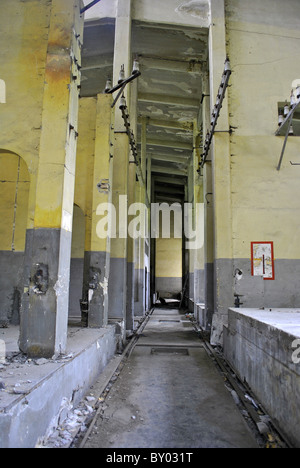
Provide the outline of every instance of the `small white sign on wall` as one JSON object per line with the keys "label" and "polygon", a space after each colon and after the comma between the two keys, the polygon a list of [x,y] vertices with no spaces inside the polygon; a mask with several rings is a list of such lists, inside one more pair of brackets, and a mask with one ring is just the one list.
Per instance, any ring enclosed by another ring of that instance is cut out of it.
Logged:
{"label": "small white sign on wall", "polygon": [[266,280],[275,280],[274,261],[274,249],[273,242],[251,242],[251,256],[252,272],[252,276],[262,276]]}

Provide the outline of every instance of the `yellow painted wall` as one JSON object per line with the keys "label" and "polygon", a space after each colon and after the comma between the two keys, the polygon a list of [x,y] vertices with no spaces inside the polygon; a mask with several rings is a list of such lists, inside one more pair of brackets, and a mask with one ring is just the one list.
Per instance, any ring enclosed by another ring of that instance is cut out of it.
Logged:
{"label": "yellow painted wall", "polygon": [[79,206],[75,205],[73,213],[73,225],[72,238],[72,242],[71,259],[84,259],[85,235],[85,217],[83,212]]}
{"label": "yellow painted wall", "polygon": [[[6,102],[0,104],[0,148],[20,155],[26,162],[30,176],[30,191],[29,195],[27,228],[50,226],[52,220],[47,224],[44,213],[35,224],[34,219],[36,215],[36,200],[38,171],[41,153],[41,138],[44,133],[53,134],[47,141],[43,140],[45,147],[53,150],[49,157],[49,162],[38,198],[39,203],[38,208],[42,211],[41,205],[52,197],[53,186],[46,190],[51,175],[58,180],[53,164],[53,156],[57,154],[54,148],[59,139],[58,134],[63,126],[67,124],[66,119],[58,124],[58,130],[51,125],[48,118],[42,125],[43,113],[47,109],[51,113],[51,96],[47,103],[44,96],[53,89],[57,100],[58,87],[50,87],[56,79],[64,84],[60,88],[67,96],[66,87],[71,78],[70,35],[74,43],[72,27],[68,31],[58,27],[50,39],[50,31],[51,13],[54,19],[54,8],[58,8],[57,22],[61,21],[68,28],[66,19],[71,20],[74,14],[72,2],[37,0],[24,1],[18,0],[6,0],[1,3],[0,30],[0,48],[1,64],[0,79],[6,83]],[[60,74],[61,64],[58,59],[62,50],[65,50],[65,61],[64,76]],[[67,204],[66,208],[72,213],[73,198],[65,197]],[[69,176],[71,165],[65,170],[65,181]],[[59,119],[59,109],[54,108],[54,112]],[[63,131],[64,145],[66,138],[66,127]],[[58,209],[60,218],[62,209],[61,203]],[[47,210],[51,212],[50,202]],[[47,78],[45,72],[47,67],[48,71]],[[69,161],[62,161],[65,163],[69,165]],[[67,46],[61,50],[62,45]]]}
{"label": "yellow painted wall", "polygon": [[81,98],[79,104],[78,129],[79,136],[77,146],[76,168],[75,191],[75,202],[83,211],[87,217],[91,218],[92,194],[91,187],[93,179],[93,169],[95,150],[96,115],[97,109],[97,98]]}
{"label": "yellow painted wall", "polygon": [[156,278],[182,278],[182,238],[174,238],[174,222],[176,214],[171,213],[170,220],[170,238],[162,238],[162,221],[163,217],[167,220],[168,209],[165,209],[161,204],[161,209],[162,213],[160,217],[159,232],[159,237],[156,241],[156,263],[155,270]]}
{"label": "yellow painted wall", "polygon": [[22,158],[14,154],[0,151],[0,217],[1,221],[0,226],[0,250],[4,250],[9,251],[13,250],[21,252],[25,250],[25,243],[27,220],[28,203],[30,183],[30,178],[26,164]]}
{"label": "yellow painted wall", "polygon": [[300,137],[289,138],[281,171],[276,170],[283,144],[283,137],[274,137],[278,120],[278,102],[289,98],[293,80],[300,77],[300,70],[298,61],[300,17],[299,12],[299,3],[292,0],[284,2],[277,0],[269,0],[249,2],[242,0],[228,0],[226,11],[226,25],[229,55],[233,71],[229,91],[230,125],[238,127],[230,138],[231,168],[232,216],[233,255],[236,258],[248,258],[250,254],[250,241],[274,241],[276,257],[284,259],[300,259],[299,237],[300,225],[300,169],[296,166],[291,166],[290,161],[300,163]]}
{"label": "yellow painted wall", "polygon": [[[27,164],[31,180],[28,209],[29,209],[28,223],[27,227],[33,227],[33,221],[35,201],[35,190],[41,130],[42,106],[44,83],[44,77],[51,4],[46,0],[33,0],[29,2],[23,2],[15,0],[1,2],[0,29],[0,41],[1,65],[0,78],[6,82],[6,104],[0,104],[0,148],[13,152],[21,156]],[[2,173],[2,166],[0,166],[0,173]]]}
{"label": "yellow painted wall", "polygon": [[156,244],[156,278],[182,278],[182,239],[157,239]]}

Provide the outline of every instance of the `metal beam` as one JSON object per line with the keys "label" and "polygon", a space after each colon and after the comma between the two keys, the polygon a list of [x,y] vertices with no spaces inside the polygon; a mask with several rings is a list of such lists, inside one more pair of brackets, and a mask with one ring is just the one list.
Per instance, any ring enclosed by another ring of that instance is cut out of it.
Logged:
{"label": "metal beam", "polygon": [[[187,121],[182,122],[174,120],[164,120],[148,118],[147,121],[148,125],[151,126],[163,128],[176,129],[190,131],[194,130],[193,129],[193,122],[189,122]],[[141,124],[142,122],[143,117],[139,117],[138,119],[138,123]]]}
{"label": "metal beam", "polygon": [[166,173],[165,177],[164,175],[161,175],[157,176],[153,175],[153,180],[154,184],[159,183],[164,183],[170,185],[186,186],[186,176],[183,176],[179,178],[172,177],[168,177]]}
{"label": "metal beam", "polygon": [[211,130],[207,134],[206,139],[204,145],[204,151],[202,155],[202,160],[200,164],[202,168],[206,162],[208,155],[217,124],[220,113],[225,96],[231,74],[231,68],[229,58],[226,58],[224,72],[223,72],[221,84],[218,91],[217,101],[212,113],[211,120]]}
{"label": "metal beam", "polygon": [[102,0],[95,0],[93,1],[89,4],[85,6],[85,7],[80,10],[80,14],[83,14],[84,13],[92,7],[101,1]]}
{"label": "metal beam", "polygon": [[191,150],[190,148],[187,150],[175,148],[170,148],[170,150],[169,151],[167,147],[163,147],[158,150],[154,148],[156,148],[154,145],[153,151],[149,150],[147,151],[152,154],[158,154],[164,156],[173,156],[171,155],[182,157],[188,159],[191,157]]}
{"label": "metal beam", "polygon": [[188,143],[176,140],[164,140],[149,138],[147,141],[147,146],[165,147],[172,148],[187,150],[191,150],[192,152],[193,146],[192,142]]}
{"label": "metal beam", "polygon": [[82,65],[83,65],[81,71],[87,71],[92,70],[101,69],[109,67],[113,68],[113,53],[108,53],[106,54],[94,56],[87,56],[85,57]]}
{"label": "metal beam", "polygon": [[159,104],[168,104],[178,106],[189,107],[198,109],[200,104],[200,101],[194,99],[175,96],[171,96],[149,93],[142,93],[138,95],[138,100],[142,102],[147,102]]}
{"label": "metal beam", "polygon": [[155,184],[155,192],[158,193],[163,193],[172,195],[176,194],[177,195],[184,195],[184,187],[182,186],[178,186],[177,188],[171,187],[165,184],[161,185],[162,184]]}
{"label": "metal beam", "polygon": [[176,168],[168,167],[164,167],[152,165],[152,172],[161,174],[165,173],[166,174],[170,174],[181,176],[179,175],[187,176],[187,170],[183,169],[181,170]]}
{"label": "metal beam", "polygon": [[203,71],[203,63],[198,61],[181,61],[162,59],[147,57],[141,57],[140,60],[141,64],[148,68],[177,72],[186,73],[196,73],[201,74]]}
{"label": "metal beam", "polygon": [[169,155],[155,154],[153,153],[151,156],[152,161],[172,162],[175,163],[184,164],[188,164],[189,162],[189,158],[182,156]]}
{"label": "metal beam", "polygon": [[160,200],[162,202],[169,202],[173,203],[175,202],[179,202],[179,203],[183,201],[183,195],[182,197],[178,196],[168,196],[157,194],[155,194],[155,199],[156,201]]}

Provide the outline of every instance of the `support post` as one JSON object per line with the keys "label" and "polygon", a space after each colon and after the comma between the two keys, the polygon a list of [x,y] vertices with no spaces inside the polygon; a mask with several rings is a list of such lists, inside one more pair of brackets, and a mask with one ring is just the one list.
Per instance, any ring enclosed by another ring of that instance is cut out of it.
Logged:
{"label": "support post", "polygon": [[[121,340],[125,338],[126,326],[127,280],[127,252],[128,222],[127,218],[128,208],[128,185],[129,163],[129,140],[127,136],[119,106],[115,106],[115,126],[113,168],[112,201],[118,217],[116,237],[111,242],[110,272],[109,293],[109,320],[119,323]],[[125,76],[129,76],[131,71],[131,0],[118,0],[115,30],[114,69],[114,83],[118,82],[121,67],[124,66]],[[124,91],[127,102],[129,102],[129,89],[127,85]]]}
{"label": "support post", "polygon": [[20,336],[20,349],[30,357],[51,357],[66,353],[69,294],[69,288],[75,175],[77,135],[78,101],[81,52],[78,37],[83,34],[83,20],[80,15],[80,2],[76,0],[52,0],[52,4],[46,62],[43,101],[42,124],[33,229],[27,231],[25,256],[24,291],[22,298]]}
{"label": "support post", "polygon": [[111,241],[108,223],[109,217],[108,213],[113,214],[108,211],[111,200],[112,161],[113,115],[111,108],[112,98],[110,95],[98,95],[97,100],[95,150],[94,157],[92,187],[88,189],[92,191],[91,204],[91,210],[90,229],[87,229],[85,248],[84,270],[83,293],[83,302],[87,307],[88,313],[85,324],[92,328],[99,328],[106,325],[108,321],[108,290],[110,259],[110,245]]}
{"label": "support post", "polygon": [[[214,217],[214,311],[211,335],[211,344],[223,346],[223,326],[227,324],[228,318],[228,309],[233,303],[233,258],[232,235],[231,190],[230,143],[230,133],[216,133],[213,138],[212,153],[213,185]],[[211,108],[213,108],[224,67],[224,61],[227,55],[226,46],[225,15],[225,7],[224,0],[215,0],[211,5],[212,26],[210,30],[209,44],[210,60],[210,90]],[[228,96],[224,98],[222,111],[219,117],[220,128],[229,128]]]}
{"label": "support post", "polygon": [[[146,238],[139,238],[139,243],[136,274],[137,296],[137,301],[135,305],[135,316],[143,316],[145,313],[145,290],[146,286],[145,273],[145,248]],[[140,184],[137,188],[137,195],[138,201],[141,205],[146,206],[146,174],[147,152],[147,134],[147,122],[145,117],[142,122],[141,147],[141,170],[142,178],[145,184]],[[141,222],[145,227],[146,219],[146,211],[145,210],[140,214],[141,218]]]}

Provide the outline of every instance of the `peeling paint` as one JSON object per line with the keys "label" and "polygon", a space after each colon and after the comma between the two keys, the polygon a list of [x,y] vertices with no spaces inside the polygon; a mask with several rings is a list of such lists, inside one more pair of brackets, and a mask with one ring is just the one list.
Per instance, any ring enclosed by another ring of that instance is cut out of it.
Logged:
{"label": "peeling paint", "polygon": [[106,278],[104,278],[103,282],[100,283],[100,285],[103,290],[103,294],[105,297],[108,293],[108,279]]}
{"label": "peeling paint", "polygon": [[0,79],[0,103],[5,104],[6,102],[6,85],[4,80]]}
{"label": "peeling paint", "polygon": [[209,12],[209,6],[206,0],[193,0],[184,3],[178,7],[175,11],[178,13],[185,13],[190,15],[194,17],[207,17]]}
{"label": "peeling paint", "polygon": [[88,295],[88,299],[89,303],[92,301],[94,293],[94,290],[93,289],[89,289]]}
{"label": "peeling paint", "polygon": [[58,297],[63,296],[67,293],[68,289],[69,282],[65,274],[64,276],[60,275],[59,275],[58,279],[53,289],[55,290],[57,298]]}

